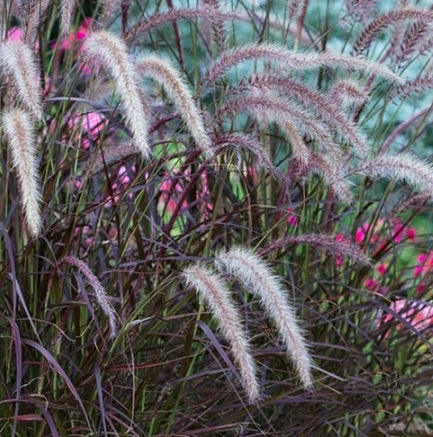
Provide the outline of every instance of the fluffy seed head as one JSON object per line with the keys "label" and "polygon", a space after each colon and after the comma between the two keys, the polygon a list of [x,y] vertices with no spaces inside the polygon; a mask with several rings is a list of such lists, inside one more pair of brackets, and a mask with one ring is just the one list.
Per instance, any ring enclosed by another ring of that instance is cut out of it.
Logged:
{"label": "fluffy seed head", "polygon": [[311,154],[304,141],[300,141],[300,136],[294,136],[293,125],[318,141],[325,149],[329,154],[336,155],[340,153],[339,147],[334,141],[329,131],[325,125],[318,120],[312,120],[311,114],[301,108],[293,103],[289,104],[285,101],[277,96],[267,93],[256,93],[251,96],[241,96],[229,102],[217,111],[217,116],[229,114],[236,114],[242,111],[248,111],[252,116],[260,121],[276,122],[285,133],[292,146],[294,156],[303,163],[310,162]]}
{"label": "fluffy seed head", "polygon": [[400,82],[400,78],[389,69],[380,63],[366,60],[329,51],[307,54],[295,53],[280,46],[267,44],[254,44],[252,45],[246,45],[223,53],[208,69],[204,75],[203,83],[206,85],[213,83],[218,79],[228,70],[239,63],[251,60],[260,59],[268,61],[273,61],[282,66],[295,70],[302,71],[313,68],[326,67],[337,67],[349,70],[355,70],[366,71],[372,74],[384,77],[396,82]]}
{"label": "fluffy seed head", "polygon": [[163,86],[169,95],[175,102],[185,122],[192,134],[199,148],[209,157],[213,157],[212,143],[206,131],[203,120],[193,98],[191,93],[178,72],[169,61],[158,56],[150,55],[140,60],[137,66],[137,70],[142,73],[151,77]]}
{"label": "fluffy seed head", "polygon": [[22,8],[22,15],[25,22],[25,40],[31,47],[35,43],[36,37],[37,39],[38,30],[42,22],[46,17],[47,11],[52,2],[51,0],[34,0],[32,1],[28,1],[26,6]]}
{"label": "fluffy seed head", "polygon": [[376,178],[394,178],[401,181],[405,181],[411,186],[433,199],[433,170],[432,166],[415,157],[408,153],[401,153],[394,155],[386,154],[380,155],[366,163],[356,172]]}
{"label": "fluffy seed head", "polygon": [[40,188],[39,177],[37,167],[35,145],[32,121],[29,113],[19,109],[9,109],[3,114],[2,121],[2,125],[8,141],[13,165],[17,173],[22,198],[21,202],[23,206],[25,219],[29,233],[34,238],[38,237],[41,231],[42,223],[40,208]]}
{"label": "fluffy seed head", "polygon": [[300,82],[284,76],[280,71],[279,74],[275,73],[256,74],[249,78],[248,84],[244,85],[244,89],[258,88],[264,90],[280,91],[295,99],[305,107],[313,110],[324,120],[348,138],[352,143],[358,153],[364,156],[368,154],[368,149],[363,138],[354,123],[350,121],[346,115],[341,111],[341,107],[336,104],[326,96],[319,92],[314,90]]}
{"label": "fluffy seed head", "polygon": [[259,397],[259,387],[257,382],[254,362],[249,350],[249,346],[248,341],[245,335],[245,329],[242,325],[241,320],[241,316],[236,308],[228,290],[219,276],[202,267],[196,265],[192,265],[183,271],[183,277],[187,285],[196,289],[199,293],[201,298],[207,303],[211,310],[213,315],[217,321],[222,334],[231,346],[234,359],[239,367],[243,385],[251,403],[255,402]]}
{"label": "fluffy seed head", "polygon": [[33,51],[24,43],[20,41],[9,40],[0,44],[0,66],[6,73],[12,77],[20,98],[22,102],[38,120],[42,119],[42,109],[39,74]]}
{"label": "fluffy seed head", "polygon": [[128,126],[131,130],[135,146],[142,154],[145,159],[149,158],[151,151],[148,139],[148,109],[144,107],[143,101],[140,96],[140,92],[138,84],[138,76],[134,64],[129,58],[126,47],[120,38],[106,31],[98,31],[90,34],[84,46],[85,54],[88,58],[93,58],[100,61],[113,77],[116,87],[122,101],[126,119]]}
{"label": "fluffy seed head", "polygon": [[77,1],[75,0],[62,0],[61,3],[61,29],[62,35],[65,35],[70,32],[70,30],[72,19],[75,9],[77,5]]}
{"label": "fluffy seed head", "polygon": [[295,311],[288,301],[283,287],[278,278],[273,275],[269,267],[257,256],[251,251],[241,248],[233,248],[228,251],[219,254],[215,259],[216,266],[219,270],[226,271],[240,280],[250,292],[259,297],[269,315],[273,319],[291,358],[294,363],[304,387],[308,388],[312,386],[311,366],[312,362],[302,331],[296,318]]}
{"label": "fluffy seed head", "polygon": [[275,250],[285,248],[290,245],[306,244],[329,251],[332,255],[346,256],[359,263],[370,267],[371,263],[364,253],[360,249],[358,246],[348,241],[337,241],[334,236],[322,234],[303,234],[301,235],[290,235],[274,241],[268,246],[260,250],[260,255],[264,255]]}
{"label": "fluffy seed head", "polygon": [[79,259],[74,256],[70,255],[62,258],[59,263],[59,265],[66,263],[73,266],[77,267],[80,271],[85,277],[92,287],[95,293],[96,298],[101,308],[106,315],[109,321],[110,337],[113,338],[116,336],[117,329],[116,328],[116,313],[109,300],[109,297],[106,292],[104,288],[96,276],[95,276],[86,263]]}
{"label": "fluffy seed head", "polygon": [[346,171],[349,172],[350,168],[347,168],[342,155],[339,156],[335,154],[323,154],[313,153],[307,169],[313,173],[319,174],[334,192],[339,199],[347,203],[351,203],[352,199],[352,194],[350,188],[350,184],[346,177]]}

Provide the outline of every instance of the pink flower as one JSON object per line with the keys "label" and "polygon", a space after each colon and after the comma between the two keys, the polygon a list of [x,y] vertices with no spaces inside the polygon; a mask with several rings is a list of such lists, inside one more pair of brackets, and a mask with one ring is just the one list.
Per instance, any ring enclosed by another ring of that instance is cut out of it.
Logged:
{"label": "pink flower", "polygon": [[72,32],[60,40],[60,45],[56,41],[50,46],[53,50],[57,48],[63,51],[67,51],[71,50],[76,47],[77,43],[83,40],[87,37],[91,27],[92,23],[92,18],[88,17],[83,21],[78,28],[76,32]]}
{"label": "pink flower", "polygon": [[416,292],[418,293],[422,293],[425,289],[426,288],[426,284],[424,283],[420,283],[416,288]]}
{"label": "pink flower", "polygon": [[[365,225],[364,223],[364,225],[358,228],[355,235],[355,241],[356,243],[360,243],[365,239],[366,233],[367,232],[368,232],[369,225]],[[365,229],[365,226],[367,226],[367,229]]]}
{"label": "pink flower", "polygon": [[[132,182],[136,174],[136,166],[132,165],[129,167],[125,165],[121,165],[118,169],[111,183],[111,187],[112,195],[111,194],[107,196],[105,204],[106,207],[111,207],[114,203],[118,203],[121,198],[123,193],[128,189]],[[133,199],[134,196],[132,192],[128,193],[128,199]]]}
{"label": "pink flower", "polygon": [[[87,150],[90,148],[91,144],[96,142],[99,138],[102,131],[108,123],[107,119],[102,115],[96,112],[89,112],[89,113],[71,116],[68,120],[68,126],[71,130],[78,129],[78,133],[75,138],[81,143],[81,147]],[[80,142],[80,140],[81,136],[82,138]]]}
{"label": "pink flower", "polygon": [[433,252],[431,252],[427,254],[420,254],[417,258],[418,263],[415,268],[413,274],[414,277],[421,276],[425,276],[428,272],[432,270],[433,266]]}
{"label": "pink flower", "polygon": [[376,291],[377,291],[379,287],[379,283],[376,279],[372,278],[367,278],[364,282],[364,286],[367,290]]}
{"label": "pink flower", "polygon": [[[390,309],[397,313],[406,321],[417,330],[421,330],[429,328],[433,326],[433,307],[428,305],[425,301],[411,301],[407,299],[399,299],[391,304]],[[395,317],[391,314],[387,313],[384,318],[384,323],[392,321]],[[400,321],[397,325],[397,329],[400,330],[405,327]]]}
{"label": "pink flower", "polygon": [[376,271],[380,274],[378,275],[384,276],[386,274],[388,267],[385,263],[381,263],[376,267]]}
{"label": "pink flower", "polygon": [[292,227],[296,227],[298,222],[297,216],[293,213],[291,208],[288,208],[287,212],[288,214],[287,220],[288,224]]}
{"label": "pink flower", "polygon": [[[182,175],[176,172],[169,175],[167,171],[165,175],[166,178],[160,186],[160,204],[164,212],[165,208],[171,214],[175,213],[178,208],[178,205],[183,195],[185,188],[188,184],[187,181],[190,174],[189,169]],[[209,185],[207,172],[200,175],[201,183],[201,190],[196,194],[196,198],[193,203],[198,204],[201,208],[203,218],[208,217],[209,212],[213,210],[213,204],[208,200],[211,193]],[[178,213],[181,214],[185,212],[189,205],[186,199],[184,199]]]}
{"label": "pink flower", "polygon": [[416,232],[415,228],[409,228],[407,231],[407,238],[411,240],[415,239],[416,237]]}
{"label": "pink flower", "polygon": [[22,29],[16,26],[14,26],[7,32],[7,36],[6,39],[10,41],[22,41],[24,36],[24,33]]}
{"label": "pink flower", "polygon": [[[335,238],[337,242],[345,243],[350,241],[345,235],[341,233],[337,233]],[[340,254],[336,254],[335,258],[336,262],[336,266],[339,267],[343,264],[344,261],[344,257]]]}
{"label": "pink flower", "polygon": [[[170,177],[166,172],[166,178],[162,183],[160,187],[160,192],[161,196],[160,199],[162,202],[164,207],[172,214],[176,211],[177,207],[179,201],[178,198],[184,190],[182,182],[177,180],[177,177]],[[185,199],[182,203],[182,209],[188,208],[188,204]]]}
{"label": "pink flower", "polygon": [[[61,39],[60,43],[55,42],[50,46],[53,50],[57,48],[60,53],[64,51],[70,51],[77,48],[76,54],[80,54],[83,50],[83,44],[88,35],[91,30],[92,24],[92,18],[88,17],[83,21],[75,32],[72,32],[68,35]],[[86,75],[90,75],[93,71],[96,64],[89,60],[87,62],[81,65],[81,72]]]}

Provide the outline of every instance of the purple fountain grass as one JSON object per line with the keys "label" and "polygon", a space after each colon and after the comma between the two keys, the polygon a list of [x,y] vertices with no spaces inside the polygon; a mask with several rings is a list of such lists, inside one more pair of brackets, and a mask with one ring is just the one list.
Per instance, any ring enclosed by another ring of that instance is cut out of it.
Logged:
{"label": "purple fountain grass", "polygon": [[154,14],[146,21],[141,22],[137,24],[131,29],[126,32],[124,36],[126,42],[130,43],[140,35],[149,31],[154,28],[166,23],[184,19],[202,18],[207,19],[218,19],[220,20],[235,19],[245,20],[246,17],[238,13],[230,12],[221,12],[221,11],[208,8],[204,8],[202,9],[174,9],[167,12]]}
{"label": "purple fountain grass", "polygon": [[312,362],[301,327],[296,317],[294,308],[288,302],[286,292],[279,279],[271,271],[264,261],[251,251],[237,247],[220,253],[215,258],[215,264],[218,270],[227,272],[242,281],[248,291],[259,297],[269,315],[273,320],[280,335],[297,370],[302,383],[305,388],[311,388],[313,383],[311,372]]}
{"label": "purple fountain grass", "polygon": [[415,79],[406,82],[398,87],[395,92],[395,96],[402,98],[407,97],[411,95],[416,95],[421,93],[425,91],[433,89],[433,76],[430,72],[430,74],[426,76],[421,76]]}
{"label": "purple fountain grass", "polygon": [[273,164],[268,154],[261,145],[255,138],[245,135],[233,133],[218,137],[216,141],[217,146],[222,147],[228,146],[241,147],[246,149],[256,156],[259,165],[269,172],[269,174],[277,180],[279,180],[284,183],[288,183],[288,178],[280,169]]}
{"label": "purple fountain grass", "polygon": [[406,8],[402,9],[393,9],[381,15],[364,28],[364,29],[354,44],[354,53],[360,53],[367,50],[374,38],[382,31],[389,26],[398,24],[410,20],[415,20],[432,23],[433,19],[433,11],[413,8]]}
{"label": "purple fountain grass", "polygon": [[400,153],[398,154],[382,154],[367,162],[363,163],[362,167],[354,171],[357,173],[367,175],[374,178],[391,178],[406,182],[414,188],[418,190],[423,194],[427,195],[433,199],[433,168],[430,164],[419,159],[408,153]]}
{"label": "purple fountain grass", "polygon": [[345,256],[362,265],[371,266],[371,263],[367,256],[362,252],[358,246],[347,241],[337,241],[334,236],[322,234],[304,234],[300,235],[290,235],[274,241],[267,246],[262,248],[259,252],[260,256],[263,256],[275,250],[286,248],[287,246],[294,245],[305,244],[320,248],[329,251],[332,255],[341,256]]}
{"label": "purple fountain grass", "polygon": [[350,170],[342,158],[332,154],[323,154],[313,153],[308,166],[309,171],[319,174],[327,184],[334,192],[337,197],[344,202],[350,204],[352,201],[351,185],[348,180],[346,174],[348,174]]}
{"label": "purple fountain grass", "polygon": [[46,17],[47,12],[52,2],[51,0],[37,0],[28,2],[26,6],[25,11],[23,10],[22,16],[25,22],[25,42],[32,46],[34,45],[37,37],[39,27],[43,21]]}
{"label": "purple fountain grass", "polygon": [[0,65],[4,72],[12,77],[21,101],[31,112],[37,120],[41,120],[43,116],[41,96],[39,72],[33,51],[24,42],[13,40],[9,40],[0,44]]}
{"label": "purple fountain grass", "polygon": [[226,71],[238,64],[250,60],[257,60],[272,61],[284,67],[299,71],[322,67],[339,67],[350,71],[355,70],[365,71],[371,74],[384,77],[395,82],[400,82],[399,76],[395,74],[387,67],[379,63],[329,51],[318,53],[309,53],[307,54],[295,53],[280,46],[268,44],[252,44],[234,48],[224,53],[211,64],[203,74],[202,84],[205,91],[210,84],[214,84]]}
{"label": "purple fountain grass", "polygon": [[77,6],[77,0],[62,0],[60,5],[61,15],[61,22],[60,26],[61,32],[63,36],[67,35],[70,32],[73,15]]}
{"label": "purple fountain grass", "polygon": [[346,8],[349,15],[352,20],[361,22],[363,23],[370,18],[375,15],[376,11],[376,6],[379,0],[345,0]]}
{"label": "purple fountain grass", "polygon": [[350,79],[342,79],[335,82],[335,83],[326,95],[329,100],[333,101],[335,105],[342,105],[353,102],[362,103],[367,101],[369,97],[368,93],[362,85],[355,81]]}
{"label": "purple fountain grass", "polygon": [[[221,19],[220,17],[211,17],[210,19],[214,41],[217,48],[217,53],[219,54],[226,50],[226,34],[224,25],[225,19]],[[222,12],[220,2],[219,0],[203,0],[203,4],[205,8],[210,10],[214,12]]]}
{"label": "purple fountain grass", "polygon": [[205,154],[209,158],[213,157],[212,142],[205,128],[204,123],[198,108],[194,101],[192,94],[184,82],[179,73],[169,61],[158,56],[153,55],[149,55],[139,60],[137,64],[137,69],[139,73],[151,77],[164,87],[164,88],[177,105],[180,113],[193,136],[198,146]]}
{"label": "purple fountain grass", "polygon": [[187,285],[193,287],[199,292],[201,298],[206,301],[218,323],[219,328],[225,338],[230,344],[233,356],[239,367],[243,386],[251,403],[256,402],[259,398],[259,386],[256,377],[255,365],[251,354],[245,328],[241,322],[241,316],[232,299],[229,291],[220,277],[203,267],[196,265],[192,265],[183,270],[183,277]]}
{"label": "purple fountain grass", "polygon": [[432,34],[432,26],[422,21],[415,21],[408,26],[401,38],[399,38],[397,43],[391,53],[391,55],[399,66],[402,67],[407,63],[411,61],[413,54],[418,55],[417,50]]}
{"label": "purple fountain grass", "polygon": [[2,120],[2,125],[7,138],[12,159],[12,163],[17,173],[21,195],[21,202],[23,206],[25,219],[29,233],[32,238],[37,238],[41,231],[42,225],[42,221],[40,209],[41,191],[37,166],[35,145],[34,130],[30,114],[25,111],[18,109],[9,109],[3,113]]}
{"label": "purple fountain grass", "polygon": [[368,155],[368,148],[358,129],[355,124],[348,119],[348,117],[341,112],[341,108],[326,96],[302,83],[298,81],[285,77],[281,74],[273,73],[266,73],[258,75],[253,75],[248,80],[248,84],[242,83],[240,89],[256,88],[263,89],[263,88],[275,91],[281,91],[291,96],[308,108],[312,108],[317,114],[350,140],[360,155],[364,156]]}
{"label": "purple fountain grass", "polygon": [[95,293],[96,300],[107,317],[109,322],[109,326],[110,338],[115,338],[117,333],[116,320],[116,313],[104,288],[98,279],[85,262],[72,255],[63,257],[59,262],[58,265],[67,264],[77,267],[87,280],[93,289]]}
{"label": "purple fountain grass", "polygon": [[[298,107],[292,103],[288,103],[281,98],[267,93],[263,93],[259,95],[256,93],[251,96],[240,96],[219,108],[216,113],[216,118],[230,114],[236,114],[242,111],[246,111],[260,120],[267,119],[268,122],[275,121],[284,131],[287,127],[287,122],[294,124],[297,128],[301,129],[308,135],[313,137],[327,152],[335,155],[339,155],[340,151],[339,147],[332,138],[331,134],[324,124],[318,120],[314,120],[304,109]],[[305,143],[293,142],[292,145],[294,155],[300,160],[305,163],[309,161],[311,152],[305,147]],[[287,131],[289,141],[291,132]],[[302,148],[295,150],[295,146]]]}
{"label": "purple fountain grass", "polygon": [[85,52],[88,59],[94,58],[100,61],[104,67],[108,69],[113,77],[117,90],[121,98],[125,112],[125,117],[132,134],[134,144],[141,153],[144,159],[149,159],[151,152],[148,136],[148,116],[149,110],[145,107],[140,94],[138,75],[134,64],[128,55],[126,47],[122,40],[118,37],[106,31],[98,31],[90,34],[86,40],[85,46]]}

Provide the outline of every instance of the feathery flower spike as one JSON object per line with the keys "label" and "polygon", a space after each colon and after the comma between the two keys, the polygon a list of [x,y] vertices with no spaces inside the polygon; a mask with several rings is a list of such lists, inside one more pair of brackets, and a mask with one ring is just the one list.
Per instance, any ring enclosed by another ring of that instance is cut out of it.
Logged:
{"label": "feathery flower spike", "polygon": [[240,373],[243,385],[247,393],[250,402],[253,403],[259,398],[259,389],[255,371],[255,366],[249,350],[248,340],[245,336],[245,329],[241,323],[241,316],[237,310],[228,290],[219,276],[200,266],[193,265],[186,268],[183,272],[183,277],[187,285],[195,288],[199,293],[202,299],[206,301],[218,323],[221,331],[223,335],[230,344],[234,358],[240,369]]}
{"label": "feathery flower spike", "polygon": [[228,251],[220,253],[215,257],[215,264],[218,270],[227,272],[240,280],[250,292],[258,296],[270,316],[274,321],[277,328],[282,338],[295,365],[301,380],[305,388],[311,387],[313,383],[311,373],[312,361],[294,310],[288,302],[283,287],[278,278],[273,275],[269,267],[257,256],[251,251],[241,248],[233,248]]}
{"label": "feathery flower spike", "polygon": [[86,263],[79,259],[74,256],[70,255],[62,258],[59,263],[59,265],[66,263],[73,266],[77,267],[85,277],[94,290],[96,298],[101,308],[106,315],[109,321],[110,337],[113,338],[116,336],[117,329],[116,328],[116,313],[109,300],[109,298],[104,288],[96,276],[95,276]]}
{"label": "feathery flower spike", "polygon": [[134,64],[129,58],[126,46],[120,38],[106,31],[98,31],[90,34],[86,40],[84,47],[87,58],[95,58],[101,62],[110,72],[115,82],[117,90],[122,101],[125,113],[125,117],[132,134],[134,143],[137,148],[145,159],[150,157],[151,151],[148,139],[148,132],[147,111],[140,96],[137,71]]}
{"label": "feathery flower spike", "polygon": [[32,121],[29,113],[19,109],[9,109],[3,114],[2,121],[3,128],[8,141],[12,159],[12,163],[17,172],[22,199],[21,200],[23,206],[25,218],[28,230],[32,237],[35,238],[39,236],[42,225],[42,221],[40,211],[40,189],[39,178],[35,153],[35,145]]}
{"label": "feathery flower spike", "polygon": [[22,102],[32,113],[40,121],[43,114],[42,109],[39,73],[33,51],[23,42],[15,40],[9,40],[0,44],[0,67],[13,78],[19,96]]}
{"label": "feathery flower spike", "polygon": [[269,61],[273,61],[280,65],[299,71],[303,71],[308,69],[322,67],[338,67],[350,70],[358,70],[381,76],[396,82],[401,82],[400,77],[392,72],[390,69],[380,63],[329,51],[318,53],[295,53],[280,46],[269,44],[252,44],[233,49],[225,52],[211,64],[205,73],[202,82],[204,91],[210,83],[214,83],[218,79],[228,70],[234,66],[242,62],[259,59]]}
{"label": "feathery flower spike", "polygon": [[46,18],[47,11],[52,2],[51,0],[34,0],[32,1],[28,1],[26,6],[22,8],[22,13],[21,13],[23,20],[25,23],[25,42],[32,46],[34,45],[38,34],[38,30],[40,26],[42,21]]}
{"label": "feathery flower spike", "polygon": [[64,36],[70,32],[71,25],[72,19],[75,9],[77,5],[77,1],[75,0],[62,0],[61,3],[61,32],[63,36]]}
{"label": "feathery flower spike", "polygon": [[427,195],[432,199],[433,197],[433,167],[427,163],[415,157],[408,153],[402,153],[393,155],[387,154],[380,155],[365,163],[356,173],[365,174],[374,178],[394,178],[398,180],[403,180],[423,193]]}
{"label": "feathery flower spike", "polygon": [[169,95],[176,103],[186,124],[191,132],[199,148],[209,157],[213,157],[212,143],[206,131],[202,118],[191,93],[185,84],[177,70],[171,65],[169,61],[158,56],[150,55],[140,60],[137,66],[137,70],[142,73],[151,77],[163,86]]}

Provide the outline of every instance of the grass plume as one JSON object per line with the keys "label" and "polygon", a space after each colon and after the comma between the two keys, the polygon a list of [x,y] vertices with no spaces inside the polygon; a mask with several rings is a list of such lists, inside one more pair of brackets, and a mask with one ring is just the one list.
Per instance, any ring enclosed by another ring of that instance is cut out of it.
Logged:
{"label": "grass plume", "polygon": [[199,18],[219,20],[234,19],[240,19],[244,18],[240,14],[231,12],[222,12],[216,9],[173,9],[167,12],[154,14],[149,20],[141,22],[125,33],[125,40],[129,43],[138,36],[149,31],[154,28],[166,23],[184,19],[190,19]]}
{"label": "grass plume", "polygon": [[35,146],[34,129],[31,118],[28,112],[18,109],[9,109],[3,113],[2,120],[2,125],[7,138],[12,159],[12,163],[17,173],[25,219],[29,233],[33,238],[37,238],[41,232],[42,222],[40,207],[41,191],[38,172]]}
{"label": "grass plume", "polygon": [[28,108],[37,120],[41,120],[43,115],[41,97],[39,73],[34,53],[26,43],[19,41],[9,40],[0,44],[0,65],[6,74],[12,77],[20,99],[24,106]]}
{"label": "grass plume", "polygon": [[355,124],[349,120],[347,116],[342,113],[340,108],[331,101],[328,97],[300,82],[283,76],[285,75],[274,73],[267,73],[260,75],[254,75],[249,78],[247,87],[253,87],[264,88],[275,91],[282,91],[307,107],[312,108],[321,118],[334,127],[351,141],[358,153],[364,156],[368,154],[368,149],[364,139],[360,134]]}
{"label": "grass plume", "polygon": [[64,256],[59,262],[59,265],[68,264],[77,267],[87,280],[93,289],[95,293],[96,300],[107,317],[109,322],[109,326],[110,338],[115,338],[117,332],[116,323],[116,313],[103,286],[85,262],[72,255]]}
{"label": "grass plume", "polygon": [[90,34],[86,41],[84,48],[88,59],[94,58],[101,62],[104,67],[110,72],[114,80],[116,88],[121,98],[127,123],[132,133],[134,143],[137,148],[142,154],[143,158],[149,159],[151,152],[148,136],[148,109],[144,107],[143,101],[140,96],[138,75],[134,64],[128,55],[126,46],[120,38],[107,31],[97,31]]}
{"label": "grass plume", "polygon": [[283,287],[280,281],[271,271],[264,261],[251,251],[237,247],[225,252],[219,253],[215,258],[215,263],[218,269],[229,273],[242,281],[248,291],[259,297],[262,303],[273,320],[280,335],[297,370],[302,383],[305,388],[310,388],[313,383],[311,372],[312,361],[303,334],[296,317],[294,308],[290,305]]}
{"label": "grass plume", "polygon": [[406,8],[402,9],[393,9],[381,15],[364,28],[364,29],[354,44],[354,53],[360,53],[367,50],[374,38],[382,31],[389,26],[398,24],[410,20],[417,20],[423,22],[427,22],[431,23],[433,20],[433,11],[413,8]]}
{"label": "grass plume", "polygon": [[339,67],[350,71],[355,70],[363,71],[383,77],[396,82],[400,82],[399,76],[395,74],[388,68],[380,63],[328,51],[317,53],[309,53],[307,54],[295,53],[280,46],[268,44],[253,44],[235,48],[229,51],[225,52],[209,66],[203,76],[202,83],[204,87],[214,83],[228,70],[238,64],[250,60],[255,60],[274,61],[280,66],[299,71],[322,67]]}
{"label": "grass plume", "polygon": [[153,55],[149,55],[139,60],[137,64],[137,69],[139,73],[149,76],[160,84],[167,92],[177,105],[181,115],[193,136],[199,148],[204,152],[207,157],[213,157],[212,142],[207,132],[198,108],[194,101],[192,94],[184,82],[179,73],[169,61],[158,56]]}
{"label": "grass plume", "polygon": [[[340,153],[338,146],[334,141],[327,127],[318,120],[314,120],[308,112],[292,103],[290,104],[277,96],[271,95],[267,93],[262,93],[237,97],[220,108],[217,113],[217,117],[230,114],[237,114],[242,111],[246,111],[259,121],[276,122],[286,134],[293,147],[293,153],[294,157],[302,162],[307,163],[311,157],[311,152],[306,146],[304,141],[295,141],[296,138],[300,138],[299,134],[295,137],[293,134],[292,124],[309,136],[313,137],[328,152],[335,155]],[[298,149],[294,148],[298,145]]]}
{"label": "grass plume", "polygon": [[241,323],[241,316],[236,308],[228,290],[220,277],[206,269],[197,265],[193,265],[183,270],[183,277],[187,285],[196,289],[199,293],[201,298],[206,301],[218,323],[220,329],[225,338],[230,344],[233,356],[239,367],[243,385],[251,403],[257,401],[259,397],[259,388],[256,376],[255,366],[251,354],[250,354],[248,341],[245,335],[245,329]]}
{"label": "grass plume", "polygon": [[77,6],[77,0],[62,0],[60,5],[61,13],[61,27],[60,25],[62,35],[66,35],[70,32],[73,15]]}
{"label": "grass plume", "polygon": [[399,154],[386,154],[380,155],[364,164],[361,168],[357,170],[357,173],[364,174],[374,178],[391,178],[406,182],[414,188],[433,199],[433,167],[429,164],[415,157],[409,153],[401,153]]}
{"label": "grass plume", "polygon": [[305,244],[324,249],[334,255],[338,256],[342,255],[347,257],[362,265],[370,266],[371,262],[363,252],[362,252],[358,246],[347,241],[342,242],[336,240],[334,236],[322,234],[304,234],[300,235],[290,235],[274,241],[269,245],[260,250],[260,255],[263,256],[275,250],[286,248],[289,245],[294,245]]}

